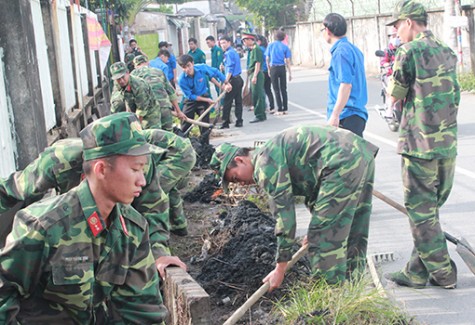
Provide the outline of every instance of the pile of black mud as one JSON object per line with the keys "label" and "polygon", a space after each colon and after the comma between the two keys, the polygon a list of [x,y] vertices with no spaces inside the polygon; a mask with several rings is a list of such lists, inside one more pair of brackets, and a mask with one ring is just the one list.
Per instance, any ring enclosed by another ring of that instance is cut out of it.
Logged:
{"label": "pile of black mud", "polygon": [[192,190],[184,195],[183,198],[186,202],[192,203],[195,202],[209,203],[215,200],[212,195],[220,188],[219,184],[219,180],[216,178],[214,173],[210,173],[204,177],[202,181]]}
{"label": "pile of black mud", "polygon": [[[271,216],[262,213],[254,203],[247,201],[241,201],[239,205],[220,215],[219,225],[211,231],[210,240],[215,246],[217,241],[221,247],[217,252],[206,257],[202,263],[201,273],[195,277],[211,297],[212,306],[227,304],[231,305],[229,309],[233,311],[237,309],[263,284],[262,279],[274,269],[277,245],[274,233],[275,221]],[[282,287],[265,296],[274,301],[282,297],[286,288],[297,279],[310,275],[310,269],[308,259],[304,257],[287,273]],[[260,307],[270,311],[272,304],[267,301],[267,306],[263,307],[261,302]],[[293,247],[297,251],[299,247]]]}
{"label": "pile of black mud", "polygon": [[197,156],[197,160],[194,168],[197,169],[208,169],[210,161],[215,150],[213,146],[207,143],[200,137],[191,137],[190,140],[193,147],[195,151]]}

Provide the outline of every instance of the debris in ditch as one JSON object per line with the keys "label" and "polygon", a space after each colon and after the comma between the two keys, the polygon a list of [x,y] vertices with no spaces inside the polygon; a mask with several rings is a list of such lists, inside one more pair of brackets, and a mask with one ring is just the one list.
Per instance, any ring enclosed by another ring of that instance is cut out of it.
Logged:
{"label": "debris in ditch", "polygon": [[197,160],[194,168],[197,169],[209,169],[209,164],[211,160],[212,156],[215,151],[214,147],[212,145],[205,143],[201,137],[191,137],[190,140],[193,147],[195,151],[197,156]]}
{"label": "debris in ditch", "polygon": [[204,177],[202,181],[191,191],[185,194],[183,197],[184,200],[191,203],[196,202],[209,203],[216,200],[216,197],[213,197],[214,193],[220,188],[219,184],[219,180],[217,180],[214,173],[210,173]]}
{"label": "debris in ditch", "polygon": [[[261,212],[254,203],[247,201],[241,201],[237,207],[233,207],[219,216],[220,224],[214,232],[210,239],[216,249],[214,254],[210,253],[209,257],[204,260],[201,270],[196,279],[218,304],[228,297],[233,300],[236,308],[240,305],[262,285],[262,279],[275,268],[276,238],[274,234],[275,220],[271,217]],[[282,287],[299,277],[311,274],[308,260],[304,258],[287,273]],[[274,290],[268,297],[282,297],[283,290]]]}

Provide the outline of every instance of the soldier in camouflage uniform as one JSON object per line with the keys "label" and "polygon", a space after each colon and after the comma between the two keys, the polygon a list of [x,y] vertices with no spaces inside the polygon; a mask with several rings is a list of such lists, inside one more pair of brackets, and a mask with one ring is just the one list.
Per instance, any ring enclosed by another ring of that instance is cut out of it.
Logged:
{"label": "soldier in camouflage uniform", "polygon": [[402,175],[404,190],[404,200],[408,213],[415,246],[409,262],[402,271],[386,275],[386,277],[399,285],[414,287],[424,287],[429,279],[430,284],[447,288],[455,288],[457,279],[455,265],[450,259],[444,234],[439,221],[439,209],[447,199],[452,187],[454,178],[457,136],[457,124],[456,119],[460,97],[460,91],[456,74],[457,57],[450,48],[434,37],[433,33],[427,29],[427,14],[422,4],[412,1],[401,1],[396,7],[392,21],[387,25],[393,25],[398,29],[397,33],[403,44],[397,51],[391,80],[388,89],[392,104],[397,100],[404,100],[400,128],[400,132],[397,152],[402,155]]}
{"label": "soldier in camouflage uniform", "polygon": [[114,113],[126,111],[133,112],[139,117],[141,124],[144,129],[151,128],[161,128],[161,111],[159,103],[156,100],[149,85],[143,80],[130,74],[123,62],[117,62],[110,66],[111,78],[115,81],[113,91],[111,95],[111,112]]}
{"label": "soldier in camouflage uniform", "polygon": [[296,227],[294,196],[304,196],[306,205],[312,214],[307,235],[310,259],[314,276],[325,278],[328,283],[336,284],[363,272],[365,266],[374,173],[374,158],[379,148],[375,146],[349,131],[328,126],[317,127],[309,126],[288,128],[253,151],[226,143],[218,147],[209,164],[222,180],[225,190],[229,181],[244,184],[257,184],[269,195],[271,212],[277,219],[276,230],[278,249],[276,258],[277,264],[275,270],[263,281],[269,281],[271,290],[280,286],[283,279],[287,262],[291,259]]}
{"label": "soldier in camouflage uniform", "polygon": [[[196,155],[189,140],[177,136],[167,131],[154,129],[141,131],[148,142],[164,150],[160,152],[154,152],[145,167],[145,174],[146,184],[142,189],[141,194],[133,201],[132,206],[146,218],[149,224],[151,244],[157,267],[163,277],[165,268],[171,264],[177,265],[186,269],[186,265],[175,256],[171,256],[169,245],[169,234],[170,230],[186,231],[186,219],[184,215],[181,198],[176,188],[178,182],[188,175],[196,160]],[[58,141],[53,146],[49,147],[34,161],[23,170],[11,174],[8,178],[0,179],[0,213],[6,212],[18,203],[23,201],[25,205],[40,200],[50,189],[54,189],[59,193],[65,193],[79,184],[83,176],[83,153],[81,140],[77,138],[71,138]],[[4,221],[3,228],[10,225]]]}
{"label": "soldier in camouflage uniform", "polygon": [[129,205],[145,185],[144,168],[151,153],[158,152],[158,148],[147,143],[140,131],[140,125],[133,113],[119,116],[109,116],[94,122],[80,133],[83,143],[85,179],[68,193],[38,202],[18,212],[15,216],[13,230],[7,238],[6,245],[0,253],[0,324],[162,324],[167,314],[159,290],[159,279],[151,249],[147,221]]}
{"label": "soldier in camouflage uniform", "polygon": [[187,221],[183,207],[183,201],[178,190],[179,183],[187,177],[194,166],[196,162],[196,154],[190,140],[178,136],[173,133],[160,130],[144,130],[144,135],[149,143],[156,145],[167,150],[167,155],[157,166],[157,170],[160,175],[159,181],[162,188],[168,195],[169,209],[169,228],[172,233],[181,236],[187,235]]}
{"label": "soldier in camouflage uniform", "polygon": [[141,55],[134,58],[135,69],[131,75],[138,77],[146,81],[151,88],[153,93],[161,108],[161,128],[168,131],[173,131],[173,114],[182,120],[186,118],[186,117],[181,111],[179,107],[175,90],[171,85],[162,70],[149,67],[149,62],[147,56]]}

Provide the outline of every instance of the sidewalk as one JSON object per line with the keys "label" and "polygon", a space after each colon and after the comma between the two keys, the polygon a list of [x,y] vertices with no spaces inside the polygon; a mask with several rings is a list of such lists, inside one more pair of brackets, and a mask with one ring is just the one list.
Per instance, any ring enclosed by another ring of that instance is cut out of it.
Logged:
{"label": "sidewalk", "polygon": [[[449,243],[449,251],[458,268],[458,287],[454,290],[447,290],[436,288],[414,289],[399,287],[385,281],[381,274],[400,270],[408,260],[413,245],[407,217],[382,201],[373,196],[373,209],[370,232],[368,255],[374,254],[389,257],[387,261],[377,265],[379,275],[385,290],[389,297],[396,300],[407,312],[423,324],[475,324],[475,277],[468,269],[455,250],[455,246]],[[232,123],[230,130],[213,130],[212,145],[218,145],[226,141],[241,146],[254,146],[254,142],[266,140],[285,128],[305,124],[319,125],[325,123],[324,101],[316,103],[314,97],[326,97],[326,90],[311,85],[323,85],[327,77],[327,71],[304,67],[293,68],[294,81],[288,84],[289,90],[289,115],[275,116],[268,114],[265,122],[252,124],[248,123],[254,116],[252,111],[244,110],[244,128],[235,128]],[[394,144],[398,134],[393,134],[379,125],[383,122],[371,111],[365,138],[381,147],[376,162],[375,189],[402,204],[402,190],[400,172],[400,159],[395,153]],[[475,189],[473,179],[461,177],[458,173],[451,196],[441,212],[441,220],[443,229],[456,236],[464,235],[469,242],[474,246],[475,223],[473,219]],[[459,118],[460,130],[459,153],[473,157],[475,139],[474,119]],[[297,235],[305,235],[310,213],[302,206],[297,207],[298,221]],[[468,112],[473,110],[475,95],[462,94],[461,111]],[[368,83],[374,93],[378,91],[379,83],[370,77]],[[468,176],[473,177],[468,170],[469,166],[465,161],[465,172]],[[368,106],[374,105],[370,100]]]}

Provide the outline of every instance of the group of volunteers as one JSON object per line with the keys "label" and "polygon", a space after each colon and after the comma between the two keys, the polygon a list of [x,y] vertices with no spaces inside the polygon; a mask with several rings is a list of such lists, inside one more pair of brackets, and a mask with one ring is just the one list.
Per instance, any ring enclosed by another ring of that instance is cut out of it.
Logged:
{"label": "group of volunteers", "polygon": [[[225,187],[229,181],[244,184],[256,184],[269,195],[271,212],[277,219],[276,232],[278,248],[275,269],[263,280],[269,282],[271,290],[280,286],[288,262],[291,258],[296,229],[295,196],[305,196],[305,203],[312,215],[307,235],[302,242],[308,246],[313,275],[323,278],[329,283],[339,283],[359,275],[365,268],[369,225],[372,203],[371,199],[374,177],[374,161],[378,148],[362,138],[368,115],[366,110],[367,96],[363,55],[346,37],[347,23],[340,14],[332,13],[325,17],[321,31],[323,37],[331,46],[332,57],[329,69],[329,90],[327,112],[327,126],[297,126],[283,131],[258,148],[240,148],[229,143],[219,145],[210,163]],[[393,69],[388,88],[391,106],[398,101],[403,102],[397,151],[402,156],[402,177],[404,192],[404,203],[407,210],[414,243],[410,259],[402,270],[384,276],[397,285],[420,288],[430,285],[450,289],[455,288],[457,283],[457,269],[448,252],[446,240],[439,219],[439,210],[449,196],[453,184],[457,146],[457,113],[460,100],[460,90],[456,72],[457,56],[427,28],[428,16],[423,4],[410,0],[403,0],[396,5],[391,21],[386,25],[393,26],[401,43],[395,54]]]}
{"label": "group of volunteers", "polygon": [[[11,229],[0,252],[0,324],[163,324],[167,316],[160,291],[160,284],[169,265],[187,268],[169,245],[170,233],[187,236],[187,224],[179,189],[196,162],[196,154],[189,140],[172,133],[173,115],[182,120],[183,131],[190,126],[187,118],[193,118],[212,104],[209,82],[214,84],[218,92],[225,91],[222,128],[229,128],[231,107],[234,101],[237,127],[243,126],[240,59],[227,35],[220,38],[218,48],[214,36],[206,39],[212,55],[212,66],[206,65],[194,39],[190,39],[190,52],[175,59],[184,71],[177,79],[176,69],[168,66],[171,56],[168,42],[161,42],[159,55],[151,62],[134,43],[133,72],[124,61],[113,64],[110,69],[114,87],[111,97],[111,115],[93,121],[80,132],[80,138],[61,139],[47,148],[25,168],[0,180],[0,214],[21,207],[10,224],[2,222],[2,227]],[[312,216],[305,239],[313,275],[335,285],[358,277],[365,271],[377,147],[362,137],[368,115],[365,107],[367,100],[363,55],[346,37],[346,21],[340,14],[331,13],[324,18],[321,34],[331,46],[327,126],[302,125],[284,130],[257,148],[241,148],[227,142],[217,147],[210,164],[226,191],[229,182],[258,185],[268,194],[270,210],[276,220],[277,255],[275,268],[263,281],[269,282],[271,290],[280,287],[293,252],[296,228],[295,196],[303,196]],[[397,50],[388,92],[392,101],[404,101],[397,151],[401,154],[404,198],[414,239],[413,254],[403,270],[386,276],[398,285],[420,288],[430,284],[446,288],[456,288],[457,270],[448,253],[444,235],[439,222],[439,209],[449,195],[454,179],[457,130],[456,118],[460,95],[456,72],[456,55],[427,29],[427,13],[422,5],[411,0],[404,0],[397,5],[389,25],[394,26],[402,44]],[[264,91],[273,85],[277,114],[287,113],[286,68],[291,80],[290,52],[284,43],[285,33],[276,31],[276,40],[263,51],[266,40],[255,35],[242,33],[242,42],[249,50],[248,76],[251,87],[256,123],[266,119]],[[183,93],[182,109],[178,103],[177,84]]]}

